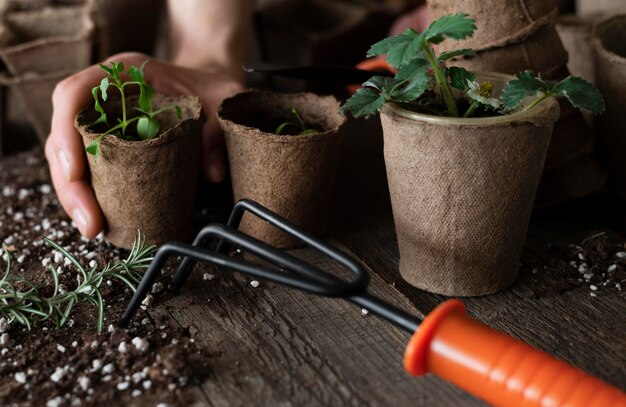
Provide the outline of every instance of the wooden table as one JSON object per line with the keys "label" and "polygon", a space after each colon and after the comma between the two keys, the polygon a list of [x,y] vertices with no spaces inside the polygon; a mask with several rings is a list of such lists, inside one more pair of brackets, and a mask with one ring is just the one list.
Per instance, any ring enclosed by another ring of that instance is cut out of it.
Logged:
{"label": "wooden table", "polygon": [[[188,387],[186,391],[203,403],[211,405],[411,405],[463,406],[482,405],[480,401],[434,376],[412,378],[402,368],[403,353],[409,334],[345,301],[323,298],[263,282],[257,289],[250,286],[250,279],[202,266],[194,272],[180,295],[168,300],[149,311],[159,318],[172,318],[183,327],[187,327],[205,350],[210,372],[202,383]],[[520,277],[513,287],[495,295],[465,299],[470,315],[498,329],[567,361],[621,388],[626,389],[626,292],[615,290],[605,295],[592,297],[586,285],[546,291],[545,286],[554,286],[553,277],[542,270],[551,264],[547,248],[553,244],[577,243],[594,231],[623,232],[624,219],[621,204],[601,196],[551,212],[535,213],[523,257]],[[359,259],[370,272],[372,279],[370,292],[421,318],[446,298],[410,287],[398,274],[398,252],[385,177],[380,129],[375,119],[369,122],[352,123],[345,139],[342,162],[337,181],[329,241]],[[298,249],[296,253],[312,263],[333,270],[338,267],[309,249]],[[217,274],[216,280],[206,281],[201,276],[206,272]]]}

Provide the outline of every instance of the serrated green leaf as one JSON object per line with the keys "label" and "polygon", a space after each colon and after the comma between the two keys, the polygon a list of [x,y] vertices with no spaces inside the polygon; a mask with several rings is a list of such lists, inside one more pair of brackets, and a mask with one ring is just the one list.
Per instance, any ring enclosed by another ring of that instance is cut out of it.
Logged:
{"label": "serrated green leaf", "polygon": [[460,50],[448,51],[442,52],[437,59],[438,64],[441,64],[446,61],[453,58],[461,56],[469,56],[474,55],[477,53],[472,49],[458,49]]}
{"label": "serrated green leaf", "polygon": [[464,91],[468,89],[467,81],[474,81],[476,78],[476,74],[470,72],[463,68],[459,67],[450,67],[447,72],[450,82],[450,86],[457,89]]}
{"label": "serrated green leaf", "polygon": [[552,90],[555,95],[566,97],[573,106],[579,109],[587,110],[595,114],[599,114],[603,112],[605,108],[605,104],[602,95],[596,87],[587,81],[578,77],[568,76],[556,85]]}
{"label": "serrated green leaf", "polygon": [[354,117],[367,116],[375,113],[382,107],[385,102],[385,97],[384,95],[369,87],[362,87],[355,92],[346,102],[341,109],[344,112],[351,112]]}
{"label": "serrated green leaf", "polygon": [[449,15],[443,16],[432,22],[426,30],[422,34],[425,40],[433,44],[437,44],[441,42],[446,38],[450,38],[460,40],[468,37],[472,35],[476,28],[475,20],[474,20],[468,16],[470,15],[463,13]]}
{"label": "serrated green leaf", "polygon": [[418,55],[422,44],[421,35],[414,30],[409,28],[402,34],[395,36],[389,37],[373,45],[368,52],[366,56],[370,57],[385,54],[387,54],[386,60],[393,68],[398,68],[407,63]]}
{"label": "serrated green leaf", "polygon": [[527,70],[516,75],[516,79],[510,81],[504,89],[501,98],[502,102],[507,109],[514,109],[527,97],[531,97],[536,96],[540,91],[545,93],[550,91],[550,84],[542,79],[535,77],[532,70]]}
{"label": "serrated green leaf", "polygon": [[110,85],[108,77],[106,77],[101,80],[99,88],[100,88],[101,93],[103,101],[106,101],[108,96],[107,93],[109,86]]}
{"label": "serrated green leaf", "polygon": [[154,93],[154,89],[150,85],[146,84],[140,85],[140,90],[139,105],[141,110],[147,113],[152,113],[152,98]]}
{"label": "serrated green leaf", "polygon": [[160,129],[158,122],[154,119],[149,117],[143,117],[138,120],[137,125],[137,132],[141,139],[146,140],[154,138],[158,133]]}
{"label": "serrated green leaf", "polygon": [[431,65],[426,58],[418,57],[413,59],[403,66],[399,68],[395,76],[396,80],[404,80],[408,79],[410,80],[412,76],[418,75],[426,70]]}
{"label": "serrated green leaf", "polygon": [[373,76],[367,81],[362,84],[363,87],[376,89],[379,93],[383,93],[393,84],[394,80],[393,78],[381,76]]}
{"label": "serrated green leaf", "polygon": [[389,98],[395,102],[408,102],[413,101],[420,97],[428,88],[430,79],[424,70],[423,71],[416,73],[411,79],[401,86],[394,89]]}

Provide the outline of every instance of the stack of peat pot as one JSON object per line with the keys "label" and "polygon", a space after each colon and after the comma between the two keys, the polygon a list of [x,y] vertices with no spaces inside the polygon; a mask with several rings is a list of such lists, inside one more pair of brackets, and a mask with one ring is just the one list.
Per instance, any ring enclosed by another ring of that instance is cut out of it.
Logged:
{"label": "stack of peat pot", "polygon": [[[477,29],[473,37],[460,41],[448,41],[441,44],[439,52],[462,48],[471,48],[477,51],[476,55],[452,61],[452,65],[461,66],[472,71],[490,71],[513,74],[530,69],[548,79],[559,80],[570,74],[567,67],[568,55],[555,28],[557,12],[551,0],[522,0],[514,2],[504,2],[500,0],[427,0],[433,19],[452,13],[466,13],[476,20]],[[602,186],[607,176],[596,154],[595,137],[581,113],[565,102],[560,102],[561,116],[555,127],[536,201],[536,207],[547,207],[556,205],[571,199],[585,196]]]}
{"label": "stack of peat pot", "polygon": [[60,80],[90,64],[92,56],[92,38],[94,27],[90,14],[91,2],[87,0],[82,2],[69,0],[64,1],[38,0],[5,1],[0,18],[0,57],[6,69],[0,76],[0,84],[10,89],[9,104],[15,99],[19,99],[23,110],[41,142],[45,141],[50,129],[50,121],[52,113],[51,96],[55,86]]}

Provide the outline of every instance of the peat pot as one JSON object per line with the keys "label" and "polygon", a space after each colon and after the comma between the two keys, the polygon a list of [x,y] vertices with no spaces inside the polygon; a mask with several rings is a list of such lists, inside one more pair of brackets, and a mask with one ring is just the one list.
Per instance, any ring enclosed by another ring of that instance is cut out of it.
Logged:
{"label": "peat pot", "polygon": [[593,28],[592,43],[595,54],[595,72],[596,84],[606,101],[606,111],[598,119],[600,130],[600,141],[609,169],[610,182],[611,186],[622,198],[626,199],[626,136],[626,122],[623,115],[626,110],[626,15],[620,15],[600,22]]}
{"label": "peat pot", "polygon": [[[218,119],[225,133],[233,189],[234,199],[251,198],[305,230],[317,235],[324,234],[340,150],[340,135],[345,119],[339,112],[339,103],[333,96],[320,96],[310,93],[277,93],[253,90],[238,94],[223,101],[218,111]],[[242,230],[276,247],[294,247],[300,245],[299,241],[292,238],[268,224],[246,214],[241,225]],[[298,110],[306,126],[318,129],[318,133],[306,135],[277,135],[273,133],[281,123],[295,120],[291,112],[292,107]]]}
{"label": "peat pot", "polygon": [[[178,118],[173,108],[156,116],[161,128],[161,134],[154,139],[141,141],[127,141],[112,135],[105,136],[100,145],[100,155],[96,158],[90,155],[88,159],[92,186],[106,221],[104,235],[105,239],[117,246],[127,249],[131,248],[139,230],[150,244],[160,244],[172,240],[189,240],[192,236],[193,211],[197,184],[201,146],[201,129],[204,122],[202,107],[197,98],[188,96],[170,97],[155,95],[153,101],[155,111],[164,106],[176,105],[181,108],[182,118]],[[101,134],[91,128],[91,124],[98,116],[91,106],[77,115],[75,125],[81,134],[85,147]],[[109,117],[120,108],[119,99],[110,98],[103,106]],[[128,102],[133,105],[136,100],[131,97]]]}
{"label": "peat pot", "polygon": [[[400,273],[405,280],[416,287],[435,293],[453,296],[468,296],[494,293],[509,287],[517,277],[519,263],[536,194],[551,138],[553,125],[559,116],[558,102],[549,98],[528,111],[487,118],[452,118],[420,114],[389,104],[381,112],[384,142],[384,155],[400,257]],[[495,95],[499,94],[512,77],[504,74],[484,73],[478,75],[479,81],[492,81]]]}

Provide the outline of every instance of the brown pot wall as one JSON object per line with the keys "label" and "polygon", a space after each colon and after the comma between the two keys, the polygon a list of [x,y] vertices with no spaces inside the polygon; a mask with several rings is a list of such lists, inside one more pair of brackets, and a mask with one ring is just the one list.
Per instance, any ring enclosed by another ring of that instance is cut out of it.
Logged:
{"label": "brown pot wall", "polygon": [[489,123],[491,119],[458,119],[450,121],[436,116],[434,122],[401,116],[403,109],[384,108],[381,114],[384,138],[384,154],[394,219],[400,252],[400,272],[403,278],[416,287],[440,294],[458,296],[480,295],[494,293],[511,285],[517,277],[520,258],[554,123],[559,115],[558,103],[551,100],[532,109],[533,115],[512,117],[501,123]]}
{"label": "brown pot wall", "polygon": [[607,160],[609,168],[611,183],[613,187],[622,197],[626,198],[626,121],[624,117],[626,110],[626,15],[620,15],[601,22],[594,27],[593,36],[593,45],[596,57],[595,59],[596,85],[604,97],[606,105],[606,110],[598,119],[600,130],[600,138],[603,152]]}
{"label": "brown pot wall", "polygon": [[603,14],[609,16],[620,14],[626,14],[626,3],[622,0],[576,0],[576,9],[578,14],[583,16]]}
{"label": "brown pot wall", "polygon": [[9,72],[13,75],[21,75],[27,73],[35,73],[46,74],[56,72],[82,69],[90,64],[92,51],[92,37],[94,25],[89,15],[89,6],[85,6],[44,8],[39,10],[6,13],[3,23],[10,33],[11,40],[10,44],[0,49],[0,56],[6,65]]}
{"label": "brown pot wall", "polygon": [[[249,91],[224,100],[218,112],[218,119],[225,132],[233,189],[234,199],[251,198],[305,230],[317,235],[324,234],[339,155],[340,131],[346,119],[339,114],[339,103],[332,96],[319,96],[309,93],[282,94],[258,91]],[[301,243],[266,223],[245,214],[240,229],[276,247],[295,247]],[[273,131],[280,122],[293,119],[290,110],[293,106],[297,109],[306,123],[324,131],[317,134],[302,136],[274,135]]]}
{"label": "brown pot wall", "polygon": [[[89,160],[92,187],[106,220],[105,239],[117,246],[129,249],[140,230],[150,244],[159,244],[173,240],[187,240],[191,238],[194,204],[201,146],[201,130],[204,120],[201,104],[195,97],[169,97],[154,95],[155,110],[160,106],[176,104],[182,108],[182,121],[177,118],[173,109],[157,116],[163,133],[155,139],[144,141],[126,141],[114,136],[107,136],[102,140],[100,155],[97,159],[90,155]],[[97,116],[91,107],[77,115],[76,124],[86,146],[100,135],[89,130],[89,126]],[[114,109],[111,99],[103,105],[107,111],[119,109],[119,102]]]}
{"label": "brown pot wall", "polygon": [[428,0],[427,3],[433,19],[449,14],[460,13],[466,13],[476,20],[477,29],[472,37],[459,41],[448,40],[439,45],[441,51],[445,51],[463,48],[471,48],[475,50],[484,50],[522,41],[555,19],[557,11],[550,0],[525,0],[513,1],[491,0]]}
{"label": "brown pot wall", "polygon": [[569,59],[567,66],[572,75],[581,77],[592,83],[594,82],[594,55],[590,41],[591,32],[594,19],[590,18],[584,18],[573,15],[559,17],[556,27],[564,47],[568,53]]}
{"label": "brown pot wall", "polygon": [[542,28],[522,42],[478,52],[473,57],[455,59],[450,64],[456,66],[460,66],[472,72],[481,71],[491,71],[514,75],[523,70],[531,69],[536,73],[540,73],[545,77],[554,77],[568,61],[568,55],[563,46],[556,30],[551,24]]}

